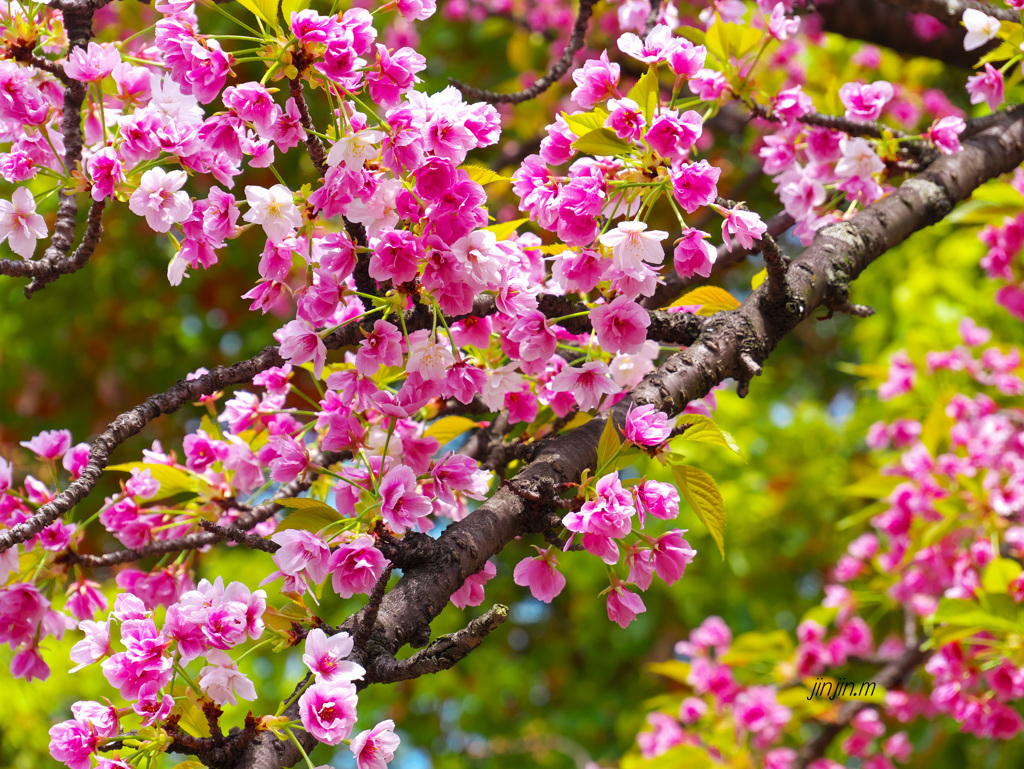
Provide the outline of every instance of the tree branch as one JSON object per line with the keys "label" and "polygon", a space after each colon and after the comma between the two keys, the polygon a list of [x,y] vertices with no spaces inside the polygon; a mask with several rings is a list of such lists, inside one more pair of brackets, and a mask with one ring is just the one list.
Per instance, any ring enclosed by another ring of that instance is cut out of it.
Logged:
{"label": "tree branch", "polygon": [[856,39],[886,47],[905,55],[929,57],[940,60],[949,65],[971,70],[984,54],[997,47],[999,41],[994,41],[973,51],[965,51],[962,44],[967,30],[961,27],[949,28],[947,32],[927,41],[915,35],[909,11],[905,8],[879,0],[817,0],[816,9],[822,18],[824,29],[851,39]]}
{"label": "tree branch", "polygon": [[449,82],[461,91],[467,99],[497,103],[518,104],[535,98],[564,76],[571,66],[574,56],[584,45],[588,26],[596,0],[580,0],[580,6],[572,33],[560,59],[553,65],[547,73],[527,88],[513,93],[503,93],[480,89],[449,77]]}
{"label": "tree branch", "polygon": [[1020,23],[1021,19],[1019,12],[1011,9],[999,7],[990,3],[977,0],[886,0],[889,4],[901,7],[913,12],[925,13],[934,17],[953,27],[959,26],[965,10],[971,9],[978,10],[989,16],[999,20]]}

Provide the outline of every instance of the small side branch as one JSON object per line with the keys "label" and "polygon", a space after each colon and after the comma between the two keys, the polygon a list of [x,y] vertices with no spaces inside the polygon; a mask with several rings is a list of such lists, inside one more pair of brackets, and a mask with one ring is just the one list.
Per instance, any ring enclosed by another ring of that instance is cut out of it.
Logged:
{"label": "small side branch", "polygon": [[[906,134],[899,130],[885,126],[877,122],[856,121],[837,115],[829,115],[813,112],[797,118],[798,122],[808,125],[823,127],[833,130],[844,132],[852,136],[858,136],[879,139],[883,138],[883,132],[887,132],[895,138],[902,138]],[[781,122],[780,118],[767,107],[756,103],[751,103],[751,112],[757,117],[774,122]]]}
{"label": "small side branch", "polygon": [[369,661],[368,683],[393,683],[447,670],[463,659],[482,642],[483,638],[505,621],[508,615],[508,607],[498,604],[454,634],[441,636],[428,646],[407,659],[398,660],[388,655],[376,657]]}
{"label": "small side branch", "polygon": [[[230,527],[224,527],[204,520],[199,523],[205,530],[166,540],[154,542],[139,548],[128,548],[98,555],[76,553],[68,550],[57,560],[64,562],[96,568],[137,561],[148,557],[159,556],[197,549],[226,540],[236,541],[256,549],[270,553],[276,552],[280,546],[276,543],[248,533],[256,525],[269,519],[282,509],[279,501],[296,497],[308,490],[315,479],[314,474],[308,474],[280,487],[271,499],[243,512]],[[316,455],[313,459],[319,466],[328,466],[345,458],[347,453],[328,452]]]}
{"label": "small side branch", "polygon": [[574,56],[584,45],[588,26],[596,0],[580,0],[580,7],[572,33],[560,59],[553,65],[548,72],[529,87],[520,91],[511,93],[501,93],[477,88],[450,78],[449,82],[461,91],[467,99],[494,103],[517,104],[536,98],[564,76],[571,66]]}
{"label": "small side branch", "polygon": [[790,259],[782,251],[775,239],[766,232],[762,237],[762,246],[761,250],[765,261],[767,273],[768,300],[773,303],[784,304],[788,298],[788,290],[786,277]]}
{"label": "small side branch", "polygon": [[298,79],[291,79],[289,83],[290,93],[295,102],[299,112],[300,122],[306,134],[305,143],[309,156],[319,175],[324,176],[328,170],[327,153],[321,140],[316,134],[309,111],[308,106],[304,98],[302,81]]}
{"label": "small side branch", "polygon": [[248,533],[243,530],[233,526],[223,526],[201,518],[199,522],[200,527],[218,539],[235,542],[251,549],[272,553],[276,552],[280,547],[277,543],[272,542],[260,536]]}

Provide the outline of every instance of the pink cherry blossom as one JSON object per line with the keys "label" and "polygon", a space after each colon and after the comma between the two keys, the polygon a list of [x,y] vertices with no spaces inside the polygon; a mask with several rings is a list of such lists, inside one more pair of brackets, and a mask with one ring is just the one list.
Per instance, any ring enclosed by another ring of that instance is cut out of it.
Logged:
{"label": "pink cherry blossom", "polygon": [[201,689],[218,705],[236,705],[238,698],[249,701],[255,700],[257,695],[254,685],[251,680],[239,671],[237,666],[226,653],[217,648],[206,653],[206,658],[211,664],[201,668],[198,683]]}
{"label": "pink cherry blossom", "polygon": [[355,687],[347,681],[333,682],[316,682],[299,698],[300,717],[304,728],[318,741],[331,745],[337,745],[348,737],[356,720],[357,693]]}
{"label": "pink cherry blossom", "polygon": [[610,112],[603,125],[613,131],[618,138],[628,141],[633,141],[639,139],[647,122],[639,105],[631,99],[627,98],[609,100],[608,105]]}
{"label": "pink cherry blossom", "polygon": [[725,217],[722,226],[723,239],[727,248],[731,251],[733,246],[730,236],[734,236],[741,247],[747,249],[752,249],[754,239],[760,240],[762,235],[767,231],[767,227],[756,213],[737,208],[724,210],[715,205],[715,209]]}
{"label": "pink cherry blossom", "polygon": [[393,720],[389,719],[379,723],[371,730],[362,731],[351,741],[350,748],[357,761],[357,769],[386,769],[387,763],[394,758],[394,752],[400,744],[400,739],[394,732],[395,724]]}
{"label": "pink cherry blossom", "polygon": [[491,561],[486,561],[482,570],[467,578],[463,584],[450,598],[451,602],[460,609],[469,606],[479,606],[483,601],[485,596],[484,589],[484,584],[495,576],[497,572],[496,567]]}
{"label": "pink cherry blossom", "polygon": [[34,197],[27,187],[19,187],[14,193],[11,201],[0,200],[0,243],[7,239],[12,251],[26,259],[32,258],[37,240],[46,236],[47,230],[43,217],[36,213],[36,205]]}
{"label": "pink cherry blossom", "polygon": [[966,123],[962,118],[954,116],[948,116],[935,121],[925,134],[925,138],[933,142],[943,154],[955,154],[962,149],[958,136],[966,129]]}
{"label": "pink cherry blossom", "polygon": [[639,221],[618,222],[616,229],[603,234],[599,239],[601,243],[612,250],[612,261],[614,266],[625,272],[633,272],[641,268],[643,263],[660,264],[664,258],[664,252],[660,244],[668,235],[666,231],[653,230],[648,232],[646,223]]}
{"label": "pink cherry blossom", "polygon": [[616,95],[620,74],[620,64],[610,62],[606,49],[597,59],[590,59],[584,62],[583,66],[573,71],[572,77],[577,86],[573,91],[570,98],[585,109],[591,109],[597,104]]}
{"label": "pink cherry blossom", "polygon": [[280,343],[280,355],[293,365],[297,365],[312,360],[314,374],[317,378],[321,377],[326,360],[326,347],[322,339],[316,332],[308,321],[296,319],[289,322],[274,335]]}
{"label": "pink cherry blossom", "polygon": [[305,572],[315,584],[321,583],[327,576],[332,553],[326,542],[314,533],[298,529],[289,529],[273,533],[271,540],[282,547],[273,554],[273,559],[279,570],[284,574],[293,576]]}
{"label": "pink cherry blossom", "polygon": [[968,77],[966,87],[972,104],[977,104],[984,101],[993,112],[1004,102],[1004,81],[1002,73],[986,61],[983,72],[979,74]]}
{"label": "pink cherry blossom", "polygon": [[609,620],[614,622],[624,629],[635,619],[637,614],[645,612],[646,608],[640,596],[630,591],[621,583],[615,585],[609,593],[607,599],[607,611]]}
{"label": "pink cherry blossom", "polygon": [[349,598],[358,593],[369,594],[383,573],[388,561],[374,545],[373,539],[368,535],[362,534],[347,542],[342,542],[331,555],[329,565],[334,590],[343,598]]}
{"label": "pink cherry blossom", "polygon": [[424,495],[416,491],[416,477],[412,470],[404,465],[398,465],[388,472],[381,481],[378,490],[381,501],[381,514],[384,520],[395,533],[402,534],[406,529],[415,527],[420,519],[431,513],[431,503]]}
{"label": "pink cherry blossom", "polygon": [[681,237],[677,242],[674,249],[674,266],[680,277],[690,277],[696,274],[705,277],[709,277],[717,257],[717,249],[706,240],[711,235],[695,228],[684,228]]}
{"label": "pink cherry blossom", "polygon": [[609,374],[607,365],[601,361],[591,361],[586,363],[581,367],[566,367],[554,377],[550,386],[556,391],[571,392],[575,398],[581,410],[589,411],[597,407],[603,394],[615,394],[620,390],[611,379]]}
{"label": "pink cherry blossom", "polygon": [[60,458],[69,448],[73,439],[69,430],[51,430],[41,432],[28,441],[21,441],[20,445],[34,452],[40,459],[49,460]]}
{"label": "pink cherry blossom", "polygon": [[648,312],[640,305],[620,295],[610,303],[593,308],[589,315],[602,350],[632,354],[639,352],[646,341],[647,330],[651,322]]}
{"label": "pink cherry blossom", "polygon": [[845,108],[845,116],[851,120],[872,121],[878,120],[884,107],[894,97],[894,90],[892,85],[886,81],[876,81],[870,84],[846,83],[839,88],[839,96]]}
{"label": "pink cherry blossom", "polygon": [[529,310],[518,317],[506,336],[509,341],[518,345],[518,358],[524,361],[549,360],[555,353],[557,345],[557,339],[553,331],[548,327],[545,315],[537,310]]}
{"label": "pink cherry blossom", "polygon": [[557,569],[556,548],[548,548],[541,556],[526,558],[518,563],[513,572],[513,579],[515,584],[529,588],[534,598],[545,603],[550,603],[565,587],[566,579]]}
{"label": "pink cherry blossom", "polygon": [[671,174],[674,196],[677,201],[687,213],[695,213],[699,207],[711,204],[717,197],[717,182],[721,174],[721,169],[710,165],[707,160],[702,159],[696,163],[683,164],[674,169]]}
{"label": "pink cherry blossom", "polygon": [[73,49],[68,56],[64,66],[64,72],[68,77],[78,81],[89,82],[101,80],[111,73],[116,66],[121,63],[121,58],[117,49],[111,45],[103,45],[93,42],[89,42],[87,47],[78,47]]}
{"label": "pink cherry blossom", "polygon": [[187,194],[181,190],[187,179],[185,172],[181,171],[167,172],[159,167],[148,170],[142,177],[139,188],[129,197],[129,209],[137,215],[145,217],[151,229],[159,233],[168,232],[173,224],[184,221],[192,212],[193,205]]}
{"label": "pink cherry blossom", "polygon": [[638,407],[631,405],[627,412],[624,433],[626,438],[637,445],[654,446],[664,442],[671,433],[672,428],[668,424],[667,415],[657,410],[653,404],[648,404]]}
{"label": "pink cherry blossom", "polygon": [[306,635],[305,648],[302,660],[314,675],[317,682],[327,682],[350,681],[362,679],[365,674],[364,668],[356,663],[345,659],[352,651],[354,641],[348,633],[341,632],[329,637],[321,628],[313,628]]}

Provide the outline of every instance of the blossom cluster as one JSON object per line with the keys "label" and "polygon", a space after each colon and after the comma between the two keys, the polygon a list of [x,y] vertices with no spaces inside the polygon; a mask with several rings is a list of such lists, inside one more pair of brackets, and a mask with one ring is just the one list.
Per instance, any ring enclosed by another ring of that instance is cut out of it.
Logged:
{"label": "blossom cluster", "polygon": [[[919,421],[907,418],[873,424],[866,438],[868,447],[885,458],[880,477],[893,479],[893,489],[870,521],[872,529],[854,538],[830,572],[823,601],[797,626],[795,643],[764,659],[772,664],[774,683],[748,685],[742,669],[752,649],[766,648],[758,633],[736,640],[720,618],[708,618],[675,648],[688,688],[676,712],[656,711],[648,715],[649,729],[637,736],[641,755],[651,759],[679,745],[699,746],[723,761],[722,741],[707,742],[704,737],[726,727],[755,752],[762,766],[785,769],[795,766],[798,756],[788,739],[800,744],[800,722],[827,714],[840,690],[843,700],[865,696],[862,686],[839,687],[851,666],[898,666],[922,644],[924,682],[904,672],[888,690],[869,697],[841,734],[840,753],[858,764],[818,758],[809,765],[815,769],[832,769],[852,765],[884,769],[908,762],[915,748],[905,728],[917,721],[951,717],[962,731],[983,739],[1011,740],[1024,731],[1019,705],[1024,698],[1024,666],[1014,651],[1012,632],[1024,594],[1024,472],[1024,412],[994,399],[1020,395],[1024,387],[1019,349],[989,345],[992,333],[967,319],[959,326],[964,344],[951,351],[930,351],[919,367],[905,354],[893,370],[902,371],[898,389],[890,372],[887,398],[912,397],[940,371],[960,372],[966,390],[937,405],[949,429],[936,444]],[[870,596],[882,590],[884,610],[930,630],[930,640],[892,635],[876,638],[877,606]],[[744,651],[730,654],[737,642]]]}

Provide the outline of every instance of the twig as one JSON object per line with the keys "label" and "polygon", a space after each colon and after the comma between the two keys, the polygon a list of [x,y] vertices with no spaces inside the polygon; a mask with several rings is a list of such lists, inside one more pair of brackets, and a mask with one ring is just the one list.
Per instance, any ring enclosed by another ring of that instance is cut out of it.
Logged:
{"label": "twig", "polygon": [[371,683],[391,683],[415,678],[449,669],[475,649],[487,635],[507,619],[509,608],[498,603],[480,617],[473,620],[464,628],[452,634],[441,636],[428,646],[406,659],[398,660],[393,657],[383,655],[370,659],[366,680]]}
{"label": "twig", "polygon": [[241,529],[228,525],[221,525],[201,518],[198,522],[201,528],[221,540],[226,540],[238,543],[252,549],[270,553],[274,553],[281,548],[278,544],[258,535],[250,534]]}
{"label": "twig", "polygon": [[584,45],[588,24],[597,0],[580,0],[580,5],[573,31],[560,59],[553,65],[547,73],[527,88],[514,93],[501,93],[477,88],[449,77],[449,82],[461,91],[467,99],[496,103],[518,104],[537,97],[565,75],[572,63],[574,56]]}

